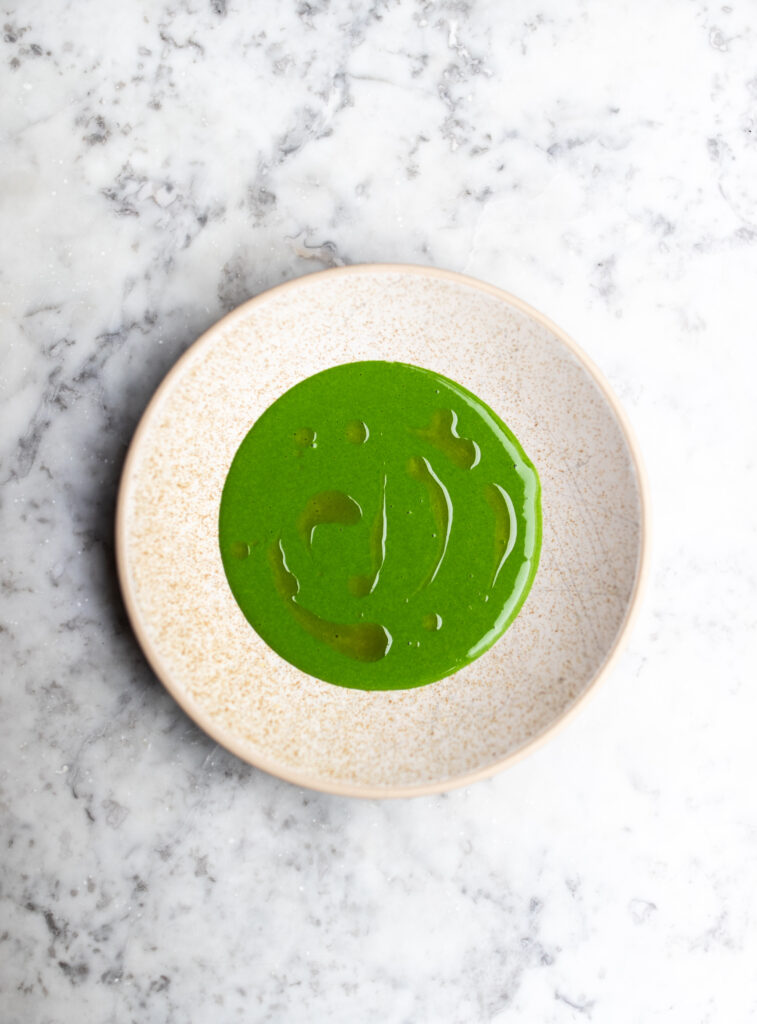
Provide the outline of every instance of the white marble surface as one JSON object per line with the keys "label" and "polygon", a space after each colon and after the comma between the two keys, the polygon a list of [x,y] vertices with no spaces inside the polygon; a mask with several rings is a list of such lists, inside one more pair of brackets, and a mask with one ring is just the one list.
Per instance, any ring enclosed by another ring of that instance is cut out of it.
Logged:
{"label": "white marble surface", "polygon": [[[0,1018],[5,1022],[498,1022],[738,1022],[757,1019],[757,924],[755,420],[751,397],[757,372],[757,9],[753,3],[450,0],[446,2],[181,0],[172,3],[4,2],[0,56],[0,282],[2,469]],[[276,781],[217,749],[185,718],[148,671],[125,622],[113,577],[113,498],[126,444],[151,391],[180,352],[225,311],[273,283],[326,265],[373,260],[428,263],[468,272],[514,291],[566,327],[600,364],[625,402],[647,458],[654,504],[655,549],[647,600],[629,649],[601,693],[570,728],[537,754],[495,780],[443,797],[384,804],[323,797]]]}

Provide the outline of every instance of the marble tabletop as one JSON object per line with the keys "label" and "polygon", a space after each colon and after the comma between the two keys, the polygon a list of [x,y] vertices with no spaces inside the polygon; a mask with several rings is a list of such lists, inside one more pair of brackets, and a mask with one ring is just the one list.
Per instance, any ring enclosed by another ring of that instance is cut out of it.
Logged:
{"label": "marble tabletop", "polygon": [[[745,0],[612,3],[599,0],[332,0],[132,2],[5,0],[0,58],[1,595],[0,614],[0,1019],[6,1024],[68,1022],[477,1022],[739,1022],[757,1019],[757,919],[755,434],[757,219],[757,8]],[[444,796],[386,803],[333,798],[298,789],[244,765],[209,741],[184,715],[150,673],[126,623],[113,570],[113,510],[118,477],[130,435],[153,389],[180,353],[225,311],[271,285],[324,267],[367,261],[423,263],[463,271],[515,292],[565,327],[598,363],[625,404],[647,461],[653,502],[654,542],[650,587],[629,647],[602,690],[570,727],[540,751],[493,780]]]}

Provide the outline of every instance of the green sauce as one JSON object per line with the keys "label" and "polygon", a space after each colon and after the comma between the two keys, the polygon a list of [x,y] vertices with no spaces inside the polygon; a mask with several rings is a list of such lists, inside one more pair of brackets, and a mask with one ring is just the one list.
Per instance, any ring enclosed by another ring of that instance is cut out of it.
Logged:
{"label": "green sauce", "polygon": [[282,395],[254,424],[237,451],[226,480],[220,505],[219,540],[224,569],[234,597],[251,625],[278,654],[307,673],[334,684],[368,690],[406,689],[448,676],[483,653],[505,632],[524,602],[536,573],[541,541],[540,487],[537,472],[506,425],[483,403],[459,385],[431,371],[405,364],[375,361],[338,365],[304,380]]}

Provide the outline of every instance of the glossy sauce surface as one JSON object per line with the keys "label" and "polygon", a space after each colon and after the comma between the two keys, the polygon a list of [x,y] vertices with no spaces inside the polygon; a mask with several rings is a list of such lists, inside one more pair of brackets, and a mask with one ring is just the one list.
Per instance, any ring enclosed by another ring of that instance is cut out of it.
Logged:
{"label": "glossy sauce surface", "polygon": [[307,673],[334,684],[363,689],[397,689],[422,685],[443,678],[479,656],[501,636],[522,606],[536,572],[541,540],[540,487],[537,472],[508,428],[486,405],[455,383],[431,371],[401,363],[361,362],[333,367],[303,381],[281,396],[255,423],[235,454],[222,495],[219,522],[220,551],[231,590],[248,621],[278,654]]}

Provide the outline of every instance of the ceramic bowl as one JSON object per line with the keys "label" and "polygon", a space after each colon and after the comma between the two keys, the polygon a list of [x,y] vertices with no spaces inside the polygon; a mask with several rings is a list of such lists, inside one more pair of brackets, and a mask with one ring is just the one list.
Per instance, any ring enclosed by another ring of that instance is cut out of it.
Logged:
{"label": "ceramic bowl", "polygon": [[[202,336],[175,365],[157,391],[137,429],[124,468],[117,513],[117,558],[124,599],[136,634],[156,674],[187,713],[219,743],[252,764],[292,782],[328,792],[376,797],[436,792],[489,776],[534,748],[565,722],[606,674],[627,635],[645,567],[646,499],[640,460],[623,413],[598,371],[563,331],[521,301],[489,285],[450,272],[412,266],[368,265],[325,271],[278,286],[239,307]],[[438,683],[404,691],[366,692],[331,685],[304,674],[269,649],[246,621],[227,584],[218,547],[218,503],[231,460],[254,421],[278,396],[301,379],[337,363],[366,359],[396,360],[421,365],[458,381],[492,407],[512,429],[539,470],[543,491],[543,544],[539,571],[526,604],[504,637],[474,663]]]}

